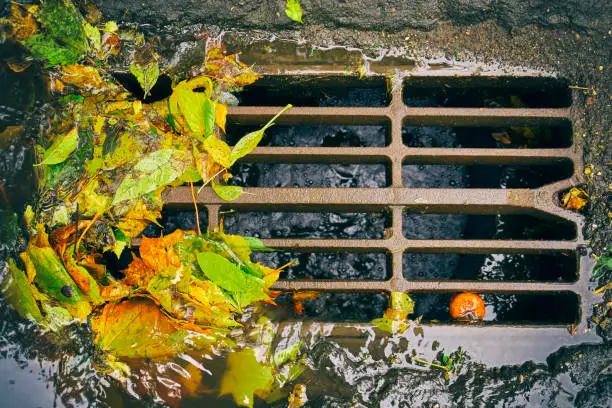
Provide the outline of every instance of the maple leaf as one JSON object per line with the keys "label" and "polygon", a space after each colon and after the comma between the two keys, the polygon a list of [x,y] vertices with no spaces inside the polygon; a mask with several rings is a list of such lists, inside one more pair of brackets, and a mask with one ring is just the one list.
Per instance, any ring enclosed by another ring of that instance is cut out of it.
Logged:
{"label": "maple leaf", "polygon": [[241,351],[229,354],[227,362],[227,368],[221,381],[220,391],[219,396],[231,394],[235,402],[240,406],[252,408],[254,401],[254,394],[263,397],[270,391],[274,381],[272,368],[261,363],[256,358],[253,349],[245,349]]}

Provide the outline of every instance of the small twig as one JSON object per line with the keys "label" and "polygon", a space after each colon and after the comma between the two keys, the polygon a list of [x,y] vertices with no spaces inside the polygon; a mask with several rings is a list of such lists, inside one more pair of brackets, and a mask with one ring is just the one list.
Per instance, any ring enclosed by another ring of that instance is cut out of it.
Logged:
{"label": "small twig", "polygon": [[225,168],[223,168],[220,170],[215,174],[207,180],[204,183],[200,188],[198,191],[198,195],[204,187],[212,180],[218,175],[225,170],[228,170]]}
{"label": "small twig", "polygon": [[194,205],[195,210],[196,224],[198,235],[201,235],[200,223],[198,206],[197,205],[195,191],[193,184],[193,183],[190,179],[190,189]]}
{"label": "small twig", "polygon": [[445,371],[450,371],[449,368],[429,361],[420,359],[417,357],[413,357],[413,360],[420,363],[428,365],[434,367],[439,368]]}
{"label": "small twig", "polygon": [[77,255],[78,258],[79,256],[79,250],[80,244],[82,240],[88,231],[95,222],[101,215],[103,213],[97,213],[91,221],[84,230],[83,232],[77,241],[75,247],[75,251]]}

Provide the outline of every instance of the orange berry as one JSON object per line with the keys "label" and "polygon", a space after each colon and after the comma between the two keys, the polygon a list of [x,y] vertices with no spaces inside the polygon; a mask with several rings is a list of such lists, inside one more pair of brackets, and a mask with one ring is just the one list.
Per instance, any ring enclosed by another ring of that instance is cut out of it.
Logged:
{"label": "orange berry", "polygon": [[476,319],[481,320],[485,317],[485,305],[483,300],[479,295],[472,293],[461,293],[456,295],[451,299],[450,308],[450,314],[453,319],[468,320]]}

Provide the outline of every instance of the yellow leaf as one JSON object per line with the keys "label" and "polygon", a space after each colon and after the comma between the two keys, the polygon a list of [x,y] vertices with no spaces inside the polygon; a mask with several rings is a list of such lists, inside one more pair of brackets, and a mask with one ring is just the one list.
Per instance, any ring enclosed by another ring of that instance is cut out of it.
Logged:
{"label": "yellow leaf", "polygon": [[227,362],[227,368],[221,381],[220,392],[220,396],[231,394],[235,402],[240,406],[253,408],[255,394],[261,397],[265,397],[269,392],[274,380],[272,368],[257,361],[253,349],[245,349],[241,351],[230,353]]}
{"label": "yellow leaf", "polygon": [[228,108],[226,104],[221,103],[217,103],[216,105],[215,114],[215,121],[217,125],[221,128],[224,133],[226,132],[225,127],[226,127],[226,123]]}
{"label": "yellow leaf", "polygon": [[63,66],[61,73],[61,79],[65,84],[72,85],[79,88],[84,88],[90,90],[96,90],[104,87],[104,83],[98,71],[95,67],[76,64]]}
{"label": "yellow leaf", "polygon": [[212,159],[217,163],[226,168],[228,168],[232,165],[231,158],[231,149],[227,143],[218,139],[218,138],[213,135],[211,135],[204,140],[203,145],[205,149]]}
{"label": "yellow leaf", "polygon": [[122,216],[120,220],[116,225],[128,238],[135,238],[152,222],[156,223],[157,219],[161,218],[160,207],[154,204],[147,206],[142,200],[138,200],[134,206],[130,208],[126,214]]}
{"label": "yellow leaf", "polygon": [[574,187],[562,197],[562,206],[567,209],[579,211],[583,209],[589,201],[590,199],[588,195],[584,190]]}

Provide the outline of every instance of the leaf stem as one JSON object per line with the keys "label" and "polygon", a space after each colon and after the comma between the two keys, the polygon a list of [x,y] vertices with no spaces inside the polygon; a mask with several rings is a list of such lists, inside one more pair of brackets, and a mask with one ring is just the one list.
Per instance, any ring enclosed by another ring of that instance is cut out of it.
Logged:
{"label": "leaf stem", "polygon": [[93,218],[90,223],[86,226],[81,235],[77,241],[75,246],[75,250],[77,254],[77,257],[79,257],[79,250],[80,244],[82,240],[88,231],[95,222],[101,215],[103,213],[97,213]]}
{"label": "leaf stem", "polygon": [[199,212],[196,200],[195,190],[194,189],[193,183],[190,179],[190,187],[191,195],[192,197],[195,210],[196,226],[196,230],[197,228],[198,235],[201,235],[200,221],[199,216]]}
{"label": "leaf stem", "polygon": [[428,365],[434,367],[439,368],[445,371],[449,371],[449,368],[432,362],[426,361],[428,360],[423,360],[417,357],[413,357],[413,360],[416,362]]}

